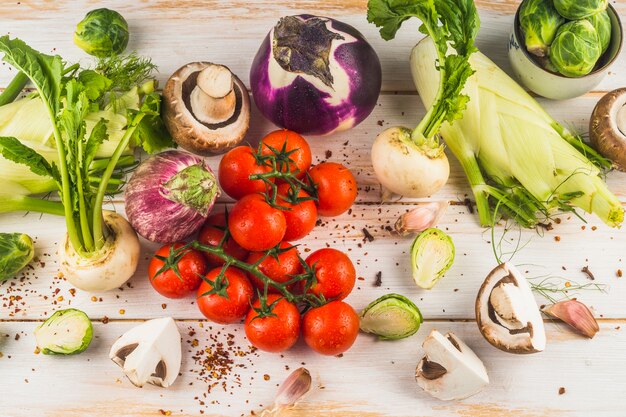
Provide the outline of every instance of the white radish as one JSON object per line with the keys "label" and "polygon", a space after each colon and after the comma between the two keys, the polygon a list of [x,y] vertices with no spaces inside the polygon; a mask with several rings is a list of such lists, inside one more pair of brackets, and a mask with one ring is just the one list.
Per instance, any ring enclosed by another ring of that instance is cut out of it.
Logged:
{"label": "white radish", "polygon": [[61,273],[71,284],[80,289],[91,292],[101,292],[108,291],[121,286],[134,274],[138,264],[140,253],[140,243],[136,233],[126,219],[117,213],[109,211],[103,211],[104,222],[111,232],[101,250],[87,257],[76,252],[70,242],[67,233],[58,252]]}

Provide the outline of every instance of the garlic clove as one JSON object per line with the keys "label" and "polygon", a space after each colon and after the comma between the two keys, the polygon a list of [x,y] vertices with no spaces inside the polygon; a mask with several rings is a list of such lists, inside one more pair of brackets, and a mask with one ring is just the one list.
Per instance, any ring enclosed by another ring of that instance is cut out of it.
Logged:
{"label": "garlic clove", "polygon": [[434,202],[418,204],[418,206],[405,213],[399,217],[395,224],[395,229],[398,234],[406,236],[410,234],[419,233],[427,229],[435,226],[446,211],[449,205],[448,201],[443,202]]}
{"label": "garlic clove", "polygon": [[592,339],[599,330],[599,326],[592,313],[586,305],[574,299],[569,300],[558,302],[543,309],[545,313],[564,322],[570,326],[578,333]]}
{"label": "garlic clove", "polygon": [[298,401],[302,399],[305,394],[309,392],[312,384],[312,379],[309,371],[305,368],[301,367],[290,374],[281,385],[276,395],[274,402],[275,407],[279,408],[293,406]]}

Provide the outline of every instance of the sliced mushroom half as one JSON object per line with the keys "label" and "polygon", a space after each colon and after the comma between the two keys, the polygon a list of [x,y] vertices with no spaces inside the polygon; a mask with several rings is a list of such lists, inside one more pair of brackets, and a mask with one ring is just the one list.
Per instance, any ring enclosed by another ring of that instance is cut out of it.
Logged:
{"label": "sliced mushroom half", "polygon": [[128,378],[136,386],[141,387],[147,383],[166,388],[172,384],[177,377],[180,369],[182,356],[181,337],[175,322],[171,317],[150,320],[127,331],[114,343],[108,356],[121,367]]}
{"label": "sliced mushroom half", "polygon": [[200,155],[209,155],[223,152],[233,147],[242,141],[249,127],[250,105],[248,93],[244,83],[225,66],[206,62],[192,62],[178,69],[168,80],[163,91],[164,105],[163,117],[169,131],[176,142],[185,149]]}
{"label": "sliced mushroom half", "polygon": [[416,378],[418,385],[431,395],[442,400],[458,400],[466,398],[479,392],[490,382],[484,364],[472,350],[452,333],[448,333],[444,336],[438,330],[433,330],[423,343],[425,355],[417,365]]}
{"label": "sliced mushroom half", "polygon": [[608,93],[602,97],[596,105],[590,119],[590,140],[600,153],[611,160],[614,164],[616,168],[622,171],[626,171],[626,88],[619,88]]}
{"label": "sliced mushroom half", "polygon": [[540,352],[544,350],[546,342],[544,326],[540,311],[536,303],[529,285],[523,274],[511,265],[503,263],[491,271],[480,288],[476,301],[476,317],[479,328],[484,337],[494,346],[506,352],[519,354]]}

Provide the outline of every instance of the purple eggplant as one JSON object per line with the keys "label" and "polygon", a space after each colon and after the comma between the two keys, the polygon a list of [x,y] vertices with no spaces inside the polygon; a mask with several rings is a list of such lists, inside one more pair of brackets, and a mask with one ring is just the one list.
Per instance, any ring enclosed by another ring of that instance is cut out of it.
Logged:
{"label": "purple eggplant", "polygon": [[163,243],[171,243],[184,239],[199,229],[207,218],[219,193],[217,181],[213,173],[201,158],[186,152],[175,150],[170,150],[150,157],[138,166],[127,185],[125,196],[127,218],[134,229],[142,236],[151,241]]}
{"label": "purple eggplant", "polygon": [[252,92],[255,103],[263,115],[278,126],[295,131],[301,134],[322,135],[350,129],[365,119],[375,107],[381,89],[381,67],[377,54],[360,32],[351,26],[333,19],[309,15],[283,16],[265,38],[252,64],[250,78]]}

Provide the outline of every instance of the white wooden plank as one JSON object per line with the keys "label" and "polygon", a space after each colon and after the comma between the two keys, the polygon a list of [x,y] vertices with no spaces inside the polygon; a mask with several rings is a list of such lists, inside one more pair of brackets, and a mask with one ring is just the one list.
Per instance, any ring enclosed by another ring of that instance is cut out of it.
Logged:
{"label": "white wooden plank", "polygon": [[[149,386],[139,389],[126,380],[119,368],[108,359],[108,351],[114,340],[137,322],[94,323],[95,340],[87,351],[76,357],[55,357],[33,354],[35,343],[32,331],[37,323],[0,323],[0,362],[3,372],[0,383],[2,415],[6,417],[25,417],[44,415],[48,417],[117,416],[158,416],[169,410],[172,416],[190,415],[231,416],[246,415],[271,403],[278,384],[293,370],[303,365],[314,375],[316,388],[299,407],[280,416],[374,417],[379,416],[469,416],[496,417],[511,415],[528,417],[551,416],[622,416],[626,389],[622,375],[626,360],[623,351],[626,340],[622,322],[602,322],[600,333],[592,340],[584,339],[557,325],[548,324],[548,345],[545,352],[533,355],[511,355],[493,348],[480,335],[475,323],[425,323],[415,336],[398,342],[380,342],[367,335],[360,335],[354,347],[340,358],[315,355],[300,341],[293,350],[281,355],[258,352],[236,357],[236,351],[249,351],[242,329],[199,326],[198,322],[178,322],[183,338],[183,363],[181,375],[172,387],[165,389]],[[490,385],[477,395],[460,402],[443,402],[432,398],[418,387],[414,380],[414,369],[421,356],[421,343],[433,327],[442,332],[452,331],[469,345],[484,361],[490,375]],[[228,332],[233,334],[228,352],[233,361],[232,370],[218,379],[198,380],[197,376],[202,367],[191,358],[199,350],[214,348],[214,343],[228,343]],[[218,385],[204,398],[208,384],[226,382],[226,392]],[[195,338],[198,346],[190,346]]]}
{"label": "white wooden plank", "polygon": [[[357,287],[347,300],[359,310],[374,299],[388,292],[397,292],[413,298],[427,319],[473,319],[476,293],[487,274],[496,264],[489,231],[478,226],[475,216],[468,213],[466,206],[451,206],[439,226],[453,237],[456,247],[456,259],[454,265],[442,280],[430,291],[418,289],[411,278],[409,254],[412,238],[401,238],[386,230],[410,206],[400,205],[355,205],[351,214],[335,219],[326,220],[302,242],[301,254],[306,257],[308,252],[328,245],[347,252],[355,264],[358,276]],[[70,306],[86,310],[94,317],[125,318],[149,318],[169,314],[179,318],[202,318],[191,296],[182,300],[172,300],[161,297],[152,288],[147,277],[148,259],[159,245],[143,242],[143,252],[137,272],[129,283],[131,287],[100,294],[95,297],[78,289],[72,296],[70,284],[57,277],[56,248],[64,223],[60,217],[30,215],[4,217],[0,225],[0,231],[30,233],[36,240],[38,262],[34,262],[21,279],[14,280],[0,286],[0,317],[19,319],[36,319],[48,316],[52,307]],[[579,293],[579,297],[593,307],[601,317],[624,318],[623,301],[626,297],[626,281],[617,277],[618,269],[626,271],[626,257],[623,252],[626,242],[626,233],[608,228],[592,218],[587,226],[574,217],[561,223],[542,237],[533,231],[525,231],[520,238],[516,229],[507,234],[503,252],[514,250],[518,240],[523,246],[512,261],[527,271],[530,278],[549,274],[580,283],[592,283],[580,269],[587,265],[596,277],[595,283],[601,284],[607,292],[587,291]],[[378,271],[382,273],[383,286],[379,288],[373,286]],[[374,237],[374,241],[368,243],[362,234],[365,227]],[[498,227],[495,237],[499,240],[503,229]],[[114,207],[120,212],[125,211],[121,203]],[[11,302],[11,296],[21,296],[21,300]],[[538,303],[546,303],[544,299],[538,297]]]}
{"label": "white wooden plank", "polygon": [[[335,17],[352,25],[362,32],[378,52],[383,68],[384,80],[383,91],[414,91],[408,64],[408,56],[411,48],[421,36],[417,30],[418,22],[409,22],[399,31],[396,39],[390,42],[383,41],[378,34],[377,29],[366,21],[366,0],[339,1],[333,0],[292,2],[288,3],[269,0],[251,1],[238,0],[232,1],[209,0],[192,2],[155,0],[136,3],[119,0],[106,1],[106,7],[120,11],[129,21],[132,36],[129,47],[152,57],[160,69],[159,79],[164,82],[172,72],[185,63],[198,60],[208,60],[228,65],[247,84],[250,65],[264,36],[281,16],[290,14],[309,13]],[[19,2],[1,2],[0,7],[0,33],[19,37],[41,51],[60,53],[67,61],[89,63],[85,53],[73,45],[72,37],[75,26],[89,10],[103,5],[89,2],[28,0]],[[482,22],[477,45],[504,69],[510,71],[507,54],[507,47],[514,14],[518,0],[488,1],[478,1]],[[626,61],[623,51],[610,73],[596,89],[609,90],[623,86]],[[11,71],[1,70],[0,85],[6,85],[11,77]],[[626,16],[624,2],[614,3],[622,16]]]}

